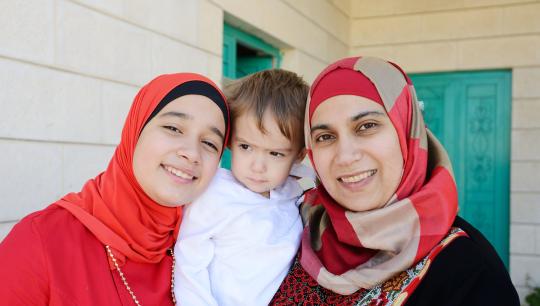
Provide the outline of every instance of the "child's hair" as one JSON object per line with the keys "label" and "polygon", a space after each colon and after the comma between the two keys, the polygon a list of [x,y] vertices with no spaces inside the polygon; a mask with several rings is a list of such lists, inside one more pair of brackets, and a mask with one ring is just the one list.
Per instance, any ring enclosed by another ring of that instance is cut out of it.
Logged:
{"label": "child's hair", "polygon": [[290,71],[279,69],[271,69],[258,72],[232,82],[225,86],[224,90],[230,108],[232,128],[234,131],[234,123],[238,117],[249,112],[255,115],[258,127],[262,133],[266,133],[263,124],[263,116],[266,111],[271,111],[277,123],[282,134],[294,144],[299,144],[300,148],[304,148],[304,117],[309,88],[308,84],[299,76],[295,73]]}

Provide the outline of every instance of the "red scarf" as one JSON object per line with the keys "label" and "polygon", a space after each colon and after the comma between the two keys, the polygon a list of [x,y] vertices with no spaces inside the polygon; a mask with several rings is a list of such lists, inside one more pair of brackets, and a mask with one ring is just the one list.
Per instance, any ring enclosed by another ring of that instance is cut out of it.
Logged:
{"label": "red scarf", "polygon": [[[212,81],[200,75],[191,73],[180,73],[159,76],[143,87],[136,96],[127,117],[122,133],[121,140],[105,172],[90,180],[85,184],[80,192],[68,194],[54,204],[61,206],[69,211],[105,245],[110,245],[121,265],[128,258],[133,261],[144,263],[159,263],[166,254],[166,251],[174,245],[178,232],[182,214],[182,207],[167,207],[160,205],[147,196],[135,178],[132,167],[134,150],[143,127],[154,110],[165,96],[176,87],[188,81],[202,81],[212,86],[224,97]],[[226,131],[230,130],[227,125]]]}
{"label": "red scarf", "polygon": [[309,156],[313,163],[310,140],[310,121],[315,110],[326,99],[339,95],[356,95],[366,97],[380,104],[385,108],[398,136],[404,163],[404,168],[400,184],[391,199],[381,208],[363,212],[350,212],[334,200],[321,185],[307,193],[301,212],[306,225],[302,242],[301,265],[321,286],[341,294],[350,294],[361,288],[371,288],[405,270],[424,257],[446,236],[457,213],[457,191],[449,159],[444,149],[437,140],[425,127],[413,85],[405,73],[396,65],[379,59],[354,57],[341,60],[329,66],[318,76],[313,85],[306,112],[306,143]]}

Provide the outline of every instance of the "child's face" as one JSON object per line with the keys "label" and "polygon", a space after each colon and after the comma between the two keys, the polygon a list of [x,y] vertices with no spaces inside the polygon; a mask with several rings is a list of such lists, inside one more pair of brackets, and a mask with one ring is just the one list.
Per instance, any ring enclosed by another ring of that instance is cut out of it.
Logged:
{"label": "child's face", "polygon": [[206,97],[198,95],[187,95],[176,99],[165,106],[154,118],[150,120],[141,133],[136,146],[133,159],[133,171],[138,182],[147,195],[155,201],[164,206],[177,206],[189,203],[204,191],[214,175],[218,165],[224,139],[225,125],[222,113],[216,104]]}
{"label": "child's face", "polygon": [[263,119],[263,123],[266,133],[264,133],[258,128],[255,115],[249,114],[245,114],[236,119],[234,123],[234,129],[231,141],[232,165],[232,172],[235,178],[252,191],[268,197],[271,190],[281,185],[287,178],[293,163],[302,159],[304,154],[299,145],[293,143],[282,134],[276,121],[270,112],[265,112]]}

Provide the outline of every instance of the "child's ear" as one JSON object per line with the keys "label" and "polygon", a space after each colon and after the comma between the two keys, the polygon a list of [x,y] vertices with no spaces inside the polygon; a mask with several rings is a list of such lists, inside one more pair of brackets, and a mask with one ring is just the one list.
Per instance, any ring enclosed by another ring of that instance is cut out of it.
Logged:
{"label": "child's ear", "polygon": [[300,162],[299,163],[303,161],[305,157],[307,152],[306,148],[302,148],[299,152],[296,159],[296,162]]}

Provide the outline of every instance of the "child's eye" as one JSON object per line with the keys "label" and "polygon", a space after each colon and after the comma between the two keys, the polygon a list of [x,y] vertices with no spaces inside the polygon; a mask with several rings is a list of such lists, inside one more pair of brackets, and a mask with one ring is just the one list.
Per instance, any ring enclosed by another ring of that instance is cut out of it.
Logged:
{"label": "child's eye", "polygon": [[204,144],[212,150],[216,152],[219,152],[219,150],[217,146],[211,142],[209,141],[202,141],[203,145]]}
{"label": "child's eye", "polygon": [[324,134],[317,136],[315,139],[316,142],[323,142],[328,141],[334,139],[334,138],[335,137],[330,134]]}
{"label": "child's eye", "polygon": [[250,148],[251,147],[247,144],[239,144],[239,147],[243,150],[249,150]]}
{"label": "child's eye", "polygon": [[183,134],[183,132],[179,129],[173,126],[163,126],[164,128],[169,130],[173,132]]}
{"label": "child's eye", "polygon": [[271,151],[270,154],[271,155],[275,157],[282,157],[286,156],[284,154],[279,152]]}

